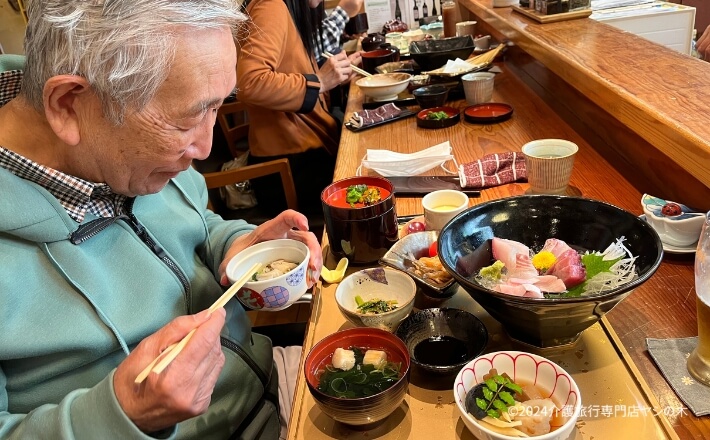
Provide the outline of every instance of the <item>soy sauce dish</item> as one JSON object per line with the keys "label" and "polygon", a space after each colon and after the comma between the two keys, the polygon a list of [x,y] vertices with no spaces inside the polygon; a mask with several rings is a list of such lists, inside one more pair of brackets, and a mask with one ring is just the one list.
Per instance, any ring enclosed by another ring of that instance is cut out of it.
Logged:
{"label": "soy sauce dish", "polygon": [[423,128],[432,129],[436,129],[450,127],[457,124],[460,120],[460,111],[454,108],[446,106],[436,107],[421,110],[417,115],[417,126]]}
{"label": "soy sauce dish", "polygon": [[404,342],[410,355],[412,364],[418,368],[430,374],[445,375],[457,373],[461,368],[484,351],[488,341],[488,333],[483,323],[471,313],[462,310],[451,308],[431,308],[422,310],[412,314],[400,324],[395,333]]}

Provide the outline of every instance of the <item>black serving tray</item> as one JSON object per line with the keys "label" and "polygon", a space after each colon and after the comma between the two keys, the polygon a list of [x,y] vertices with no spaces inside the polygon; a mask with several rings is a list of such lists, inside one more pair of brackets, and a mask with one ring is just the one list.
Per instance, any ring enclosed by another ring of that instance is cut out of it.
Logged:
{"label": "black serving tray", "polygon": [[[363,127],[356,127],[349,122],[344,123],[345,127],[354,132],[358,132],[383,125],[391,122],[407,118],[413,116],[417,114],[417,112],[408,109],[404,109],[400,114],[392,118],[382,121],[377,122]],[[382,103],[379,104],[382,105]]]}

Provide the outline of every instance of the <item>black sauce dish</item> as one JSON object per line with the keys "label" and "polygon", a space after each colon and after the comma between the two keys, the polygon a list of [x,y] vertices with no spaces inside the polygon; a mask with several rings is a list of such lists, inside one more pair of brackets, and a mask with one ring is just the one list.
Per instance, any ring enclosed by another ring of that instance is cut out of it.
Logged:
{"label": "black sauce dish", "polygon": [[400,324],[395,333],[405,344],[411,359],[411,363],[426,374],[445,375],[457,374],[463,366],[482,353],[486,347],[488,340],[488,332],[483,323],[474,315],[466,311],[452,308],[430,308],[413,313]]}
{"label": "black sauce dish", "polygon": [[[660,238],[653,229],[634,214],[607,203],[586,198],[545,195],[526,195],[500,199],[476,205],[453,218],[440,232],[438,242],[440,259],[444,267],[469,294],[494,318],[500,322],[505,330],[513,339],[538,348],[544,348],[573,344],[583,331],[595,323],[606,313],[654,274],[661,262],[663,254]],[[624,244],[636,258],[637,277],[630,282],[603,293],[580,297],[540,298],[520,297],[501,293],[485,288],[474,279],[480,269],[493,263],[491,241],[494,237],[516,240],[534,250],[540,250],[548,238],[559,238],[578,251],[603,251],[620,237],[625,237]]]}
{"label": "black sauce dish", "polygon": [[449,87],[442,85],[431,85],[417,88],[412,91],[412,95],[415,97],[416,101],[422,109],[426,109],[436,107],[441,107],[445,104],[449,94]]}

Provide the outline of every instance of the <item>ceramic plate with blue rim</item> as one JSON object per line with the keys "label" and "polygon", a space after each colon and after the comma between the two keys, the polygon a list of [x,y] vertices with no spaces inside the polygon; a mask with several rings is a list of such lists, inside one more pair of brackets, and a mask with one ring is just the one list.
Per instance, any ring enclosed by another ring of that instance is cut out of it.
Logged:
{"label": "ceramic plate with blue rim", "polygon": [[667,252],[678,253],[684,252],[689,253],[694,252],[705,220],[705,214],[679,203],[644,194],[641,200],[641,205],[647,221],[659,235]]}

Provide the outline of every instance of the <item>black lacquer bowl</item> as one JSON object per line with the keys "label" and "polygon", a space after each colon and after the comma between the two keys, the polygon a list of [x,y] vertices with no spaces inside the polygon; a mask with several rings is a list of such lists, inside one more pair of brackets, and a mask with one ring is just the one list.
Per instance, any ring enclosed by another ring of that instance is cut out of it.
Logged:
{"label": "black lacquer bowl", "polygon": [[[538,347],[545,348],[574,343],[583,331],[595,323],[635,288],[649,279],[659,266],[663,255],[662,245],[658,234],[647,224],[633,214],[607,203],[584,198],[543,195],[525,195],[496,200],[478,205],[463,212],[450,221],[441,231],[439,237],[439,255],[443,266],[470,295],[493,317],[502,323],[504,328],[513,339]],[[487,289],[473,279],[480,268],[492,264],[491,238],[496,237],[510,239],[526,244],[531,250],[541,250],[547,238],[559,238],[579,251],[603,251],[613,242],[622,236],[626,238],[625,245],[637,259],[635,263],[638,276],[626,284],[601,294],[571,298],[532,298],[512,296]]]}

